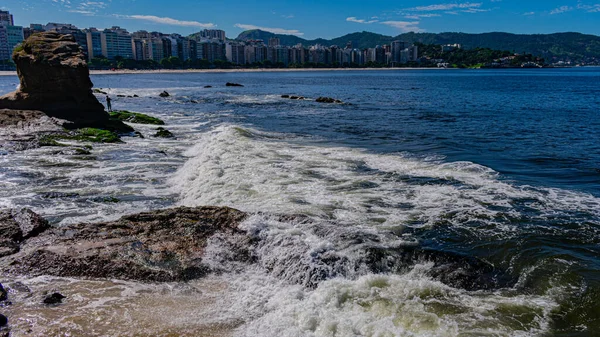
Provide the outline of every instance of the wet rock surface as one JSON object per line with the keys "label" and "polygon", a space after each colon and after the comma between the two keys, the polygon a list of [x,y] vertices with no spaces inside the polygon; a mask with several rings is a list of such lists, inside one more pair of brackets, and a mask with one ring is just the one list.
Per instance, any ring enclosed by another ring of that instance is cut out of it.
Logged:
{"label": "wet rock surface", "polygon": [[[55,228],[40,227],[45,231],[29,231],[29,236],[25,235],[12,215],[16,211],[4,211],[0,223],[0,235],[12,238],[0,244],[3,258],[0,258],[0,272],[8,274],[35,275],[48,275],[70,277],[113,278],[117,279],[166,282],[173,281],[182,281],[202,277],[210,270],[203,262],[203,255],[208,239],[217,233],[224,234],[242,234],[237,225],[247,217],[245,213],[227,207],[210,207],[188,208],[182,207],[127,216],[113,222],[90,224],[85,223]],[[36,217],[29,217],[36,224]],[[28,214],[35,213],[28,211],[19,211]]]}
{"label": "wet rock surface", "polygon": [[155,130],[157,131],[154,135],[154,137],[161,138],[173,138],[175,137],[173,133],[168,130],[161,127],[160,127]]}
{"label": "wet rock surface", "polygon": [[0,210],[0,257],[1,257],[13,254],[19,251],[21,243],[26,240],[38,235],[49,228],[48,222],[37,214],[29,210],[25,209],[20,211],[12,210]]}
{"label": "wet rock surface", "polygon": [[97,100],[92,91],[92,83],[89,76],[89,71],[82,49],[71,35],[64,35],[53,32],[45,32],[32,35],[13,54],[13,60],[17,67],[17,71],[20,81],[20,86],[17,91],[0,97],[0,109],[23,110],[32,110],[41,111],[48,116],[66,120],[79,126],[86,126],[101,125],[109,120],[109,116],[104,110],[104,106]]}
{"label": "wet rock surface", "polygon": [[65,296],[60,293],[56,292],[45,296],[43,300],[43,303],[49,305],[54,305],[62,303],[63,299],[64,299],[67,297]]}
{"label": "wet rock surface", "polygon": [[226,85],[228,87],[242,87],[244,86],[238,83],[227,82]]}
{"label": "wet rock surface", "polygon": [[1,283],[0,285],[0,302],[6,301],[8,298],[8,294],[6,290],[5,289]]}
{"label": "wet rock surface", "polygon": [[[510,273],[478,259],[419,246],[387,247],[377,235],[369,235],[362,232],[339,231],[337,223],[316,223],[310,217],[302,215],[277,215],[268,217],[284,223],[293,222],[324,240],[333,242],[333,236],[345,245],[312,252],[299,236],[273,236],[259,229],[242,230],[238,226],[249,216],[245,213],[228,207],[181,207],[130,215],[113,222],[73,224],[57,228],[50,228],[46,221],[29,210],[5,210],[0,212],[0,275],[52,276],[131,280],[150,282],[178,282],[200,278],[210,273],[230,272],[249,264],[258,264],[274,276],[291,283],[314,289],[323,281],[338,277],[352,277],[366,272],[376,274],[404,274],[416,265],[433,264],[426,274],[448,285],[468,290],[489,290],[510,287],[517,281]],[[223,251],[217,255],[206,250],[211,241]],[[207,251],[210,258],[205,261]]]}
{"label": "wet rock surface", "polygon": [[329,97],[318,97],[315,101],[319,103],[329,103],[327,104],[336,103],[342,103],[342,101],[340,100]]}

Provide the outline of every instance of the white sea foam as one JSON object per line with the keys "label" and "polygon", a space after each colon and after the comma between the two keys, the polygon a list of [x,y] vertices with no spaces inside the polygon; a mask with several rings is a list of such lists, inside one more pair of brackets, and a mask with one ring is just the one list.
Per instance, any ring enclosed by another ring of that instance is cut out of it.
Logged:
{"label": "white sea foam", "polygon": [[298,213],[312,215],[345,223],[388,227],[407,226],[419,227],[436,225],[441,223],[464,227],[472,226],[476,235],[516,235],[519,228],[505,218],[520,218],[522,214],[515,204],[522,203],[534,211],[528,216],[541,218],[571,211],[586,212],[595,216],[600,215],[600,200],[587,194],[548,188],[537,188],[514,185],[499,178],[497,173],[487,167],[467,162],[444,163],[440,161],[417,159],[397,154],[375,154],[364,150],[340,147],[322,147],[309,144],[290,135],[260,132],[256,130],[225,125],[202,135],[195,146],[185,153],[191,158],[171,179],[174,190],[181,195],[181,204],[190,206],[205,205],[227,205],[249,211],[293,214]]}

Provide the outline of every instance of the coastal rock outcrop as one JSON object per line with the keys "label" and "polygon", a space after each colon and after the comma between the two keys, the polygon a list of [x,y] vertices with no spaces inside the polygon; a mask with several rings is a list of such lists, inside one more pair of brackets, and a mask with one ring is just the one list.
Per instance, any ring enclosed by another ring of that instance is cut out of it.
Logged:
{"label": "coastal rock outcrop", "polygon": [[329,97],[318,97],[315,101],[319,103],[329,103],[327,104],[336,103],[342,103],[342,101],[340,100]]}
{"label": "coastal rock outcrop", "polygon": [[46,32],[31,35],[13,54],[13,60],[17,67],[17,71],[20,81],[20,85],[17,91],[0,97],[0,109],[23,110],[34,110],[41,111],[48,116],[66,120],[78,126],[99,126],[105,124],[109,119],[109,115],[105,112],[104,107],[93,94],[89,71],[82,49],[71,35],[65,35],[52,32]]}
{"label": "coastal rock outcrop", "polygon": [[[211,269],[203,262],[204,251],[208,241],[215,234],[239,235],[244,233],[237,227],[246,217],[245,213],[231,208],[223,207],[207,207],[191,208],[181,207],[126,216],[116,221],[92,224],[79,224],[47,229],[39,234],[24,241],[0,242],[0,250],[8,244],[9,248],[15,248],[11,254],[4,254],[0,261],[0,273],[36,275],[50,275],[68,277],[112,278],[119,279],[162,282],[181,281],[202,277]],[[7,215],[0,220],[0,238],[12,237],[21,238],[14,220]],[[1,214],[12,214],[16,211],[5,211]],[[243,259],[246,254],[241,251],[238,255]],[[30,211],[20,211],[29,214]]]}

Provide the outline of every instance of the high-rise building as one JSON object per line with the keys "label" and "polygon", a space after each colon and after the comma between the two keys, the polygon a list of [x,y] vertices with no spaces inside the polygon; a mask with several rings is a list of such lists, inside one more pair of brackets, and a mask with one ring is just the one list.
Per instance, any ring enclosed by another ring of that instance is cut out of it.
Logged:
{"label": "high-rise building", "polygon": [[196,41],[200,41],[201,39],[205,39],[218,40],[222,42],[226,42],[226,35],[225,31],[221,30],[213,30],[203,29],[205,30],[199,32],[195,35],[195,39]]}
{"label": "high-rise building", "polygon": [[0,25],[13,26],[14,26],[14,22],[13,15],[8,12],[9,11],[4,11],[0,10]]}
{"label": "high-rise building", "polygon": [[89,60],[103,56],[106,57],[103,53],[102,44],[102,33],[95,28],[90,28],[83,31],[86,35],[87,46],[88,50],[88,60]]}
{"label": "high-rise building", "polygon": [[126,30],[114,25],[112,28],[104,30],[101,34],[102,55],[111,60],[115,59],[117,57],[121,57],[125,59],[133,59],[132,37]]}
{"label": "high-rise building", "polygon": [[10,60],[14,49],[18,45],[24,40],[23,27],[19,26],[14,26],[14,22],[13,17],[8,11],[0,11],[0,61]]}
{"label": "high-rise building", "polygon": [[405,42],[401,41],[393,41],[391,44],[391,51],[390,49],[392,60],[391,62],[393,65],[402,63],[406,63],[407,62],[402,62],[402,54],[401,56],[402,51],[406,49],[409,45]]}
{"label": "high-rise building", "polygon": [[245,47],[243,44],[239,43],[227,43],[226,46],[226,57],[228,61],[234,64],[242,65],[246,63],[245,58]]}
{"label": "high-rise building", "polygon": [[276,47],[281,45],[280,39],[275,37],[276,38],[269,38],[268,45],[270,47]]}

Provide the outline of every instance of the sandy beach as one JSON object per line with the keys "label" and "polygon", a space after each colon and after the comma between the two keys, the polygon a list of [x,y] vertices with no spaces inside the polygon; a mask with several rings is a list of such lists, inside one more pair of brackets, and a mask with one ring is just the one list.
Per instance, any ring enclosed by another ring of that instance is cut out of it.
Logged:
{"label": "sandy beach", "polygon": [[[260,69],[171,69],[149,70],[132,70],[128,69],[118,70],[92,70],[89,72],[93,75],[118,74],[146,74],[191,73],[250,73],[273,72],[312,72],[343,71],[394,71],[417,70],[448,70],[450,69],[438,68],[316,68],[272,69],[262,68]],[[17,76],[16,71],[0,71],[0,76]]]}

